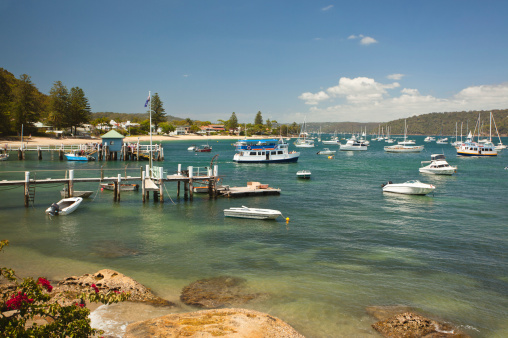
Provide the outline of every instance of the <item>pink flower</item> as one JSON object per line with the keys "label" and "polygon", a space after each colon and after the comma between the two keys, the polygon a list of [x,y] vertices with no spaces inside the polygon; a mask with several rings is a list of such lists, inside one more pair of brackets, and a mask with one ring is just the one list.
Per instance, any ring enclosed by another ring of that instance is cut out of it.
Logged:
{"label": "pink flower", "polygon": [[34,300],[27,297],[28,296],[24,293],[18,292],[18,294],[17,295],[13,294],[10,299],[6,302],[7,307],[12,310],[16,310],[21,308],[24,304],[29,303],[27,304],[33,303]]}
{"label": "pink flower", "polygon": [[41,277],[39,277],[37,283],[38,284],[45,288],[49,292],[51,292],[53,288],[48,280],[45,279]]}

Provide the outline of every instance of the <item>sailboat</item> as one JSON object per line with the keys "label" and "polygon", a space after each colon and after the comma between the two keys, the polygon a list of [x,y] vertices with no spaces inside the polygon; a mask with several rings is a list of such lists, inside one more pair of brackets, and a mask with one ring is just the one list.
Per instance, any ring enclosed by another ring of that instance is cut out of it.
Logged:
{"label": "sailboat", "polygon": [[407,128],[406,119],[405,121],[404,138],[404,142],[400,142],[396,145],[389,146],[385,146],[384,149],[386,152],[401,153],[410,153],[421,152],[424,148],[424,146],[418,146],[414,145],[414,140],[413,143],[408,143],[407,138]]}
{"label": "sailboat", "polygon": [[310,139],[307,138],[308,134],[306,130],[306,123],[305,118],[301,128],[298,139],[293,144],[297,147],[306,148],[310,148],[314,147],[314,141]]}
{"label": "sailboat", "polygon": [[500,150],[507,149],[508,146],[503,144],[499,135],[499,134],[495,120],[491,111],[491,118],[494,123],[494,124],[499,141],[499,143],[495,146],[495,150]]}

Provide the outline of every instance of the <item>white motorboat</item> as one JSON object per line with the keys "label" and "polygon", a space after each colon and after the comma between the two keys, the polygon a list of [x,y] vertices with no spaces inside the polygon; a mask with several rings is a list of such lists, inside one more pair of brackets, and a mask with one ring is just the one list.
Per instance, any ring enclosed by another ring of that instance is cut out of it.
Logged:
{"label": "white motorboat", "polygon": [[[431,161],[421,161],[422,166],[419,170],[419,172],[440,175],[453,175],[457,170],[457,166],[450,166],[446,160],[444,154],[431,154]],[[423,165],[427,163],[430,163],[424,167]]]}
{"label": "white motorboat", "polygon": [[367,144],[360,142],[355,139],[357,138],[353,136],[345,143],[347,144],[341,144],[340,146],[340,150],[343,151],[364,151],[368,150],[368,148]]}
{"label": "white motorboat", "polygon": [[414,195],[425,195],[431,192],[435,189],[435,186],[429,184],[423,183],[417,180],[411,180],[404,183],[395,183],[395,184],[390,181],[382,185],[383,192],[387,192],[403,194]]}
{"label": "white motorboat", "polygon": [[427,136],[424,140],[424,142],[428,142],[426,143],[430,142],[435,141],[435,137],[429,136]]}
{"label": "white motorboat", "polygon": [[80,204],[83,200],[83,198],[79,197],[73,197],[69,198],[61,199],[58,203],[53,203],[50,207],[45,210],[46,214],[48,214],[52,216],[59,215],[67,215],[75,211]]}
{"label": "white motorboat", "polygon": [[332,155],[336,153],[336,151],[334,150],[330,150],[329,148],[325,148],[322,150],[317,152],[318,155]]}
{"label": "white motorboat", "polygon": [[251,219],[261,219],[265,220],[270,219],[275,219],[280,216],[282,216],[281,212],[277,210],[269,209],[263,209],[251,208],[244,206],[240,207],[233,207],[228,209],[224,209],[224,215],[227,217],[248,218]]}
{"label": "white motorboat", "polygon": [[186,150],[190,151],[194,151],[196,149],[196,145],[193,145],[187,148],[189,149]]}
{"label": "white motorboat", "polygon": [[441,138],[437,140],[436,143],[437,144],[448,144],[448,138]]}
{"label": "white motorboat", "polygon": [[307,170],[301,170],[296,173],[296,174],[298,178],[306,179],[310,179],[311,175],[311,171]]}

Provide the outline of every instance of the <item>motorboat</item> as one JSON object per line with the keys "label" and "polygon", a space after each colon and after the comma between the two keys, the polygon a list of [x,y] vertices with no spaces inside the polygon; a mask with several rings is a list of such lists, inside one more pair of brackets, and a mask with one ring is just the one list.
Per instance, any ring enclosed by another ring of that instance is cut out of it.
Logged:
{"label": "motorboat", "polygon": [[196,152],[211,152],[212,148],[211,146],[207,145],[204,145],[200,146],[196,146],[194,150]]}
{"label": "motorboat", "polygon": [[191,145],[193,146],[188,147],[187,150],[190,151],[194,151],[196,149],[196,145]]}
{"label": "motorboat", "polygon": [[436,142],[436,144],[448,144],[448,138],[439,138]]}
{"label": "motorboat", "polygon": [[51,215],[51,216],[60,215],[67,215],[71,213],[77,209],[77,208],[83,200],[83,198],[79,197],[73,197],[69,198],[61,199],[58,203],[53,203],[50,207],[46,209],[45,213]]}
{"label": "motorboat", "polygon": [[303,179],[310,179],[311,177],[311,171],[307,170],[301,170],[296,173],[296,175],[297,177]]}
{"label": "motorboat", "polygon": [[435,137],[429,136],[427,136],[424,140],[424,142],[432,142],[436,140]]}
{"label": "motorboat", "polygon": [[[120,184],[120,191],[138,191],[139,189],[139,185],[137,184]],[[115,184],[113,183],[100,183],[101,189],[104,189],[113,191],[115,187]]]}
{"label": "motorboat", "polygon": [[82,151],[78,152],[66,153],[64,155],[68,161],[95,161],[95,157],[92,156],[87,154]]}
{"label": "motorboat", "polygon": [[417,180],[411,180],[404,183],[394,183],[390,181],[382,185],[383,192],[387,192],[403,194],[414,195],[425,195],[435,190],[435,186],[429,184],[423,183]]}
{"label": "motorboat", "polygon": [[228,217],[247,218],[252,219],[273,220],[282,215],[280,211],[271,209],[265,209],[251,208],[244,206],[240,207],[233,207],[228,209],[224,209],[224,216]]}
{"label": "motorboat", "polygon": [[297,162],[301,152],[294,152],[296,151],[289,152],[289,145],[282,139],[246,139],[240,140],[235,144],[237,153],[233,156],[233,161],[240,163],[269,163],[292,162]]}
{"label": "motorboat", "polygon": [[360,142],[355,139],[357,138],[353,136],[345,143],[347,144],[341,144],[339,149],[342,151],[364,151],[368,150],[368,145],[364,143]]}
{"label": "motorboat", "polygon": [[[453,175],[457,170],[457,166],[450,166],[446,160],[445,156],[442,154],[431,154],[431,161],[421,161],[422,166],[419,170],[419,172],[440,175]],[[422,165],[429,163],[428,165],[424,166]]]}
{"label": "motorboat", "polygon": [[330,150],[329,148],[325,148],[322,150],[317,152],[318,155],[332,155],[336,153],[336,151],[334,150]]}

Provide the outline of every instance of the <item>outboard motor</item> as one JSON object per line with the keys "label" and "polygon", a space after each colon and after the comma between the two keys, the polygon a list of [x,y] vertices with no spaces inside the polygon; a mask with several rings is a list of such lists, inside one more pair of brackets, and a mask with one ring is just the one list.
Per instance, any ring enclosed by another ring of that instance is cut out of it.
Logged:
{"label": "outboard motor", "polygon": [[386,185],[394,183],[392,181],[388,181],[388,182],[381,185],[381,187],[385,187]]}
{"label": "outboard motor", "polygon": [[57,203],[53,203],[50,207],[49,215],[50,214],[52,216],[58,215],[58,214],[60,210],[59,205]]}

